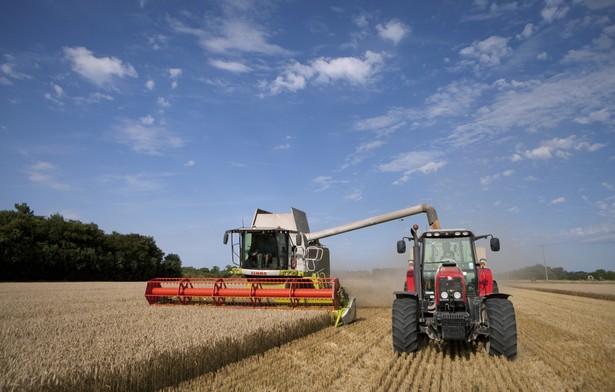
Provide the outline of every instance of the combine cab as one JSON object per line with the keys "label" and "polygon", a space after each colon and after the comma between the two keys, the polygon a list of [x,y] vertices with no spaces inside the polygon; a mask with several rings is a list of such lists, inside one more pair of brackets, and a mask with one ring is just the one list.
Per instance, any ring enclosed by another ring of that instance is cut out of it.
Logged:
{"label": "combine cab", "polygon": [[232,270],[233,278],[186,279],[156,278],[147,283],[145,296],[150,305],[175,304],[183,305],[196,304],[219,306],[320,309],[332,310],[336,325],[350,323],[355,319],[356,299],[348,295],[337,279],[330,277],[330,253],[328,248],[320,243],[319,239],[425,212],[432,227],[439,228],[436,211],[430,206],[423,204],[316,232],[310,232],[306,214],[302,211],[293,208],[289,214],[276,214],[257,209],[251,227],[243,227],[226,231],[224,235],[224,244],[231,244],[233,263],[237,266]]}
{"label": "combine cab", "polygon": [[[485,252],[474,246],[477,240],[491,237],[490,246],[492,251],[499,251],[500,245],[499,240],[491,235],[475,236],[470,230],[430,230],[418,236],[418,224],[411,229],[412,237],[407,239],[413,241],[413,265],[408,271],[403,291],[395,292],[396,298],[393,303],[392,316],[393,346],[396,353],[409,353],[419,350],[419,336],[423,334],[434,340],[454,340],[470,342],[480,338],[486,340],[489,354],[504,356],[513,360],[517,354],[517,335],[514,309],[506,294],[499,293],[490,270],[485,267]],[[406,252],[406,243],[402,240],[397,243],[398,253]]]}

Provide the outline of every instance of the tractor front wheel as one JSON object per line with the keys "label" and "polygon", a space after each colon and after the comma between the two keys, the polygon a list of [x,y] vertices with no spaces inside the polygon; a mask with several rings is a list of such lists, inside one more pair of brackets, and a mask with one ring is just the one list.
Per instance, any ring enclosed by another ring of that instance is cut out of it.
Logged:
{"label": "tractor front wheel", "polygon": [[418,350],[418,319],[417,315],[418,311],[418,300],[411,298],[399,298],[394,300],[392,308],[392,327],[393,347],[395,352],[399,354],[415,352]]}
{"label": "tractor front wheel", "polygon": [[517,331],[515,314],[512,302],[507,299],[497,298],[486,299],[486,306],[489,325],[489,339],[487,343],[487,348],[489,355],[497,356],[502,355],[506,357],[510,360],[515,359],[517,355]]}

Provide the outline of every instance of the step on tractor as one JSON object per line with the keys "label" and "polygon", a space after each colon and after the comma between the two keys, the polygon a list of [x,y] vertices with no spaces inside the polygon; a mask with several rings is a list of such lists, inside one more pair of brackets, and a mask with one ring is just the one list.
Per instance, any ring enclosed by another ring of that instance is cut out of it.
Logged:
{"label": "step on tractor", "polygon": [[435,228],[439,227],[436,211],[429,205],[423,204],[311,233],[305,212],[292,208],[288,214],[273,213],[257,209],[250,227],[244,227],[228,230],[224,233],[224,244],[231,244],[232,263],[237,266],[231,270],[233,277],[225,278],[156,278],[147,282],[145,297],[150,305],[177,304],[181,305],[198,304],[222,307],[226,306],[260,308],[331,309],[335,326],[352,322],[356,313],[356,299],[348,295],[338,279],[330,276],[330,253],[328,248],[320,243],[320,239],[422,213],[426,214],[430,225]]}
{"label": "step on tractor", "polygon": [[406,240],[413,242],[412,252],[403,291],[396,291],[392,309],[392,334],[394,351],[399,354],[415,352],[419,350],[420,336],[425,335],[436,341],[461,341],[470,342],[480,339],[486,340],[486,347],[489,354],[514,359],[517,354],[517,332],[514,308],[508,294],[500,293],[490,271],[486,266],[486,253],[484,248],[477,248],[475,244],[478,240],[490,238],[490,249],[495,252],[500,250],[500,241],[491,234],[476,236],[470,231],[465,229],[443,230],[427,230],[420,235],[416,223],[411,230],[411,237],[405,237],[396,244],[398,253],[406,253]]}

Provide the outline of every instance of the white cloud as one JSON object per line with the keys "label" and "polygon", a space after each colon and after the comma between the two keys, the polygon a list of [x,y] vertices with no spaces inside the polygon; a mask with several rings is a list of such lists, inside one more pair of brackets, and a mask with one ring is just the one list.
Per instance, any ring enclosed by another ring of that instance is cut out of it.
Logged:
{"label": "white cloud", "polygon": [[346,157],[344,165],[343,164],[342,169],[345,169],[352,165],[356,165],[360,163],[369,156],[372,151],[379,148],[385,144],[385,142],[381,140],[374,140],[362,143],[357,147],[356,147],[354,152],[350,154]]}
{"label": "white cloud", "polygon": [[557,19],[562,19],[566,15],[570,8],[565,4],[563,0],[545,0],[545,8],[541,11],[541,15],[546,23],[550,23]]}
{"label": "white cloud", "polygon": [[612,67],[607,67],[593,72],[573,72],[560,74],[546,81],[536,81],[521,88],[508,87],[501,93],[492,98],[487,110],[476,113],[471,120],[464,124],[456,126],[449,138],[451,142],[457,145],[468,145],[491,135],[495,135],[513,128],[534,132],[539,130],[552,128],[563,122],[572,120],[584,114],[602,110],[614,100],[615,80],[612,76]]}
{"label": "white cloud", "polygon": [[496,174],[483,177],[480,178],[480,184],[484,187],[483,190],[488,190],[488,185],[504,177],[509,177],[515,172],[512,170],[507,170],[500,173],[496,173]]}
{"label": "white cloud", "polygon": [[344,81],[354,85],[364,85],[370,83],[381,68],[384,61],[382,55],[367,50],[363,59],[355,57],[341,57],[332,59],[321,57],[312,61],[309,65],[306,65],[296,62],[286,68],[284,75],[279,76],[270,83],[261,83],[261,88],[267,88],[271,94],[277,94],[284,91],[294,92],[305,88],[309,81],[320,84],[325,84],[337,81]]}
{"label": "white cloud", "polygon": [[65,95],[63,88],[57,84],[52,84],[52,88],[54,92],[53,94],[51,93],[45,93],[44,95],[45,99],[49,100],[57,104],[62,105],[64,104],[61,100]]}
{"label": "white cloud", "polygon": [[327,83],[338,80],[344,80],[352,84],[365,84],[369,82],[372,77],[379,69],[383,62],[382,55],[370,51],[366,51],[364,60],[354,57],[342,57],[333,59],[321,58],[317,59],[312,63],[312,67],[317,76],[315,80],[320,83]]}
{"label": "white cloud", "polygon": [[28,179],[33,182],[55,190],[64,191],[69,191],[71,187],[58,181],[57,168],[54,164],[46,161],[39,161],[25,168],[28,175]]}
{"label": "white cloud", "polygon": [[477,71],[483,68],[487,68],[496,66],[500,64],[502,58],[512,53],[512,49],[508,45],[509,38],[498,36],[492,36],[482,41],[476,41],[471,44],[473,45],[460,49],[459,54],[465,60],[462,60],[462,66],[469,66],[473,68]]}
{"label": "white cloud", "polygon": [[226,61],[214,59],[209,60],[209,64],[214,67],[219,69],[235,73],[243,73],[250,72],[251,68],[242,63],[234,61]]}
{"label": "white cloud", "polygon": [[164,177],[166,174],[137,173],[138,174],[114,175],[107,175],[102,178],[106,181],[121,182],[124,186],[124,191],[135,192],[148,192],[157,191],[163,188],[164,186],[159,177]]}
{"label": "white cloud", "polygon": [[580,151],[593,152],[597,151],[605,146],[605,144],[597,143],[591,143],[577,138],[575,134],[565,138],[554,138],[541,142],[540,146],[533,149],[526,150],[515,155],[517,161],[521,160],[522,157],[533,160],[549,160],[555,156],[563,159],[567,159],[572,155],[571,151]]}
{"label": "white cloud", "polygon": [[432,151],[411,151],[399,155],[389,162],[379,166],[379,170],[385,172],[403,172],[403,176],[394,182],[395,185],[401,184],[409,181],[412,175],[415,173],[429,174],[437,171],[448,163],[443,160],[438,160],[438,158],[441,154],[440,152]]}
{"label": "white cloud", "polygon": [[418,116],[418,114],[410,109],[396,108],[392,108],[384,115],[360,120],[354,125],[354,129],[360,131],[370,131],[378,133],[380,135],[385,135],[393,132],[406,124],[409,118],[414,118]]}
{"label": "white cloud", "polygon": [[[0,66],[0,70],[3,74],[12,79],[21,80],[31,79],[31,76],[15,70],[15,64],[11,63],[5,63],[1,65]],[[12,84],[8,79],[7,80],[7,84]]]}
{"label": "white cloud", "polygon": [[79,74],[97,85],[102,86],[110,83],[114,77],[118,77],[122,78],[126,76],[133,77],[138,77],[136,70],[129,64],[125,64],[120,60],[114,57],[97,57],[85,47],[75,47],[73,48],[65,47],[63,51],[72,64],[72,69]]}
{"label": "white cloud", "polygon": [[507,211],[511,213],[516,214],[520,212],[522,210],[518,207],[514,206],[510,208]]}
{"label": "white cloud", "polygon": [[52,86],[57,97],[62,97],[64,94],[63,88],[60,86],[56,84],[52,84],[54,85]]}
{"label": "white cloud", "polygon": [[171,79],[175,79],[179,78],[182,74],[182,69],[180,68],[169,68],[168,71],[169,76]]}
{"label": "white cloud", "polygon": [[99,103],[103,101],[113,101],[114,99],[112,96],[98,92],[95,92],[90,94],[86,97],[77,97],[72,99],[76,102],[75,103],[79,104],[88,103],[86,104],[95,103]]}
{"label": "white cloud", "polygon": [[245,21],[245,20],[232,19],[226,19],[221,21],[218,31],[214,33],[207,32],[203,30],[187,27],[175,20],[171,20],[171,26],[178,32],[194,35],[199,38],[201,46],[209,51],[216,53],[244,52],[251,53],[256,53],[268,55],[285,54],[289,52],[277,45],[268,42],[269,35],[261,26]]}
{"label": "white cloud", "polygon": [[171,87],[172,89],[176,89],[178,85],[178,79],[182,74],[182,69],[178,68],[172,68],[168,69],[169,76],[172,80]]}
{"label": "white cloud", "polygon": [[500,17],[509,14],[519,9],[519,5],[517,1],[505,3],[499,3],[493,2],[488,8],[489,0],[475,0],[474,3],[482,12],[468,16],[463,18],[464,20],[473,21],[478,21],[492,19]]}
{"label": "white cloud", "polygon": [[411,31],[410,27],[403,23],[397,20],[390,20],[386,25],[378,24],[376,27],[378,31],[379,36],[383,39],[387,39],[392,41],[396,46],[402,38]]}
{"label": "white cloud", "polygon": [[188,161],[183,165],[187,167],[191,167],[195,166],[196,162],[194,160],[190,160]]}
{"label": "white cloud", "polygon": [[363,195],[361,191],[354,191],[354,192],[350,194],[345,196],[344,199],[348,201],[360,201],[363,197]]}
{"label": "white cloud", "polygon": [[341,183],[345,183],[347,181],[335,180],[333,177],[329,176],[318,176],[311,181],[319,187],[316,191],[320,192],[328,189],[337,184]]}
{"label": "white cloud", "polygon": [[610,191],[615,191],[615,185],[612,184],[607,182],[603,182],[602,185],[604,188]]}
{"label": "white cloud", "polygon": [[584,124],[584,125],[596,122],[601,122],[607,124],[612,122],[611,118],[611,114],[608,108],[603,108],[603,109],[591,112],[586,116],[581,116],[574,119],[574,121],[580,124]]}
{"label": "white cloud", "polygon": [[151,125],[153,124],[155,120],[154,119],[151,115],[146,115],[148,116],[141,117],[139,118],[139,122],[143,125]]}
{"label": "white cloud", "polygon": [[548,59],[549,57],[547,53],[543,51],[543,52],[540,53],[536,55],[536,59],[542,61],[544,61]]}
{"label": "white cloud", "polygon": [[534,25],[531,23],[527,23],[524,28],[522,32],[516,35],[517,40],[523,40],[528,38],[532,36],[534,31]]}
{"label": "white cloud", "polygon": [[285,150],[290,149],[291,146],[290,143],[282,143],[284,144],[279,144],[273,147],[274,150]]}
{"label": "white cloud", "polygon": [[164,150],[182,147],[185,143],[180,137],[167,130],[161,126],[153,126],[153,119],[150,120],[150,115],[142,118],[137,122],[126,119],[121,121],[116,127],[116,131],[114,137],[117,142],[128,146],[133,150],[138,153],[150,155],[161,155]]}
{"label": "white cloud", "polygon": [[159,97],[157,100],[158,107],[159,106],[163,108],[169,108],[171,105],[169,101],[163,97]]}
{"label": "white cloud", "polygon": [[465,81],[453,81],[444,88],[439,88],[438,92],[427,98],[427,106],[424,115],[428,118],[433,118],[443,116],[463,115],[468,112],[469,107],[475,102],[488,87],[486,84],[477,83]]}
{"label": "white cloud", "polygon": [[153,90],[155,86],[155,82],[153,80],[149,80],[145,83],[145,87],[149,90],[151,91]]}
{"label": "white cloud", "polygon": [[565,197],[559,197],[552,200],[551,200],[550,204],[552,205],[561,204],[565,202],[566,201]]}

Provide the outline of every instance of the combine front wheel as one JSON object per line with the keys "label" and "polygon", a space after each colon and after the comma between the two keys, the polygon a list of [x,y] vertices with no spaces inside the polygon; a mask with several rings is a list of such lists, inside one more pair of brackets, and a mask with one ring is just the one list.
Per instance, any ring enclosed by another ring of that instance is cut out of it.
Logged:
{"label": "combine front wheel", "polygon": [[489,324],[489,339],[487,343],[487,350],[490,355],[502,355],[511,360],[516,358],[517,354],[517,334],[516,321],[513,304],[507,299],[496,298],[486,299],[486,305]]}
{"label": "combine front wheel", "polygon": [[418,324],[417,320],[418,306],[416,299],[410,298],[399,298],[394,300],[392,308],[392,331],[394,351],[398,354],[416,352],[418,349]]}

